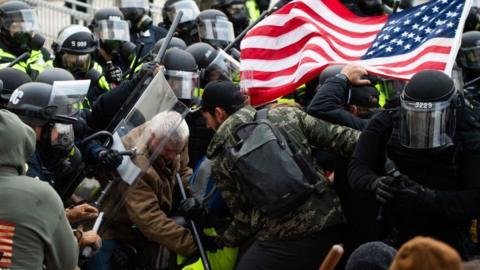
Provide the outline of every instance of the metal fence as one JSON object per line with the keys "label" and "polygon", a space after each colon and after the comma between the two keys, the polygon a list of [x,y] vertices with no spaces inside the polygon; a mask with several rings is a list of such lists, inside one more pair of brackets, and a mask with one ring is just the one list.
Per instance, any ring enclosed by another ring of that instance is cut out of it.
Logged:
{"label": "metal fence", "polygon": [[[52,43],[61,29],[72,24],[79,24],[87,26],[90,22],[96,10],[106,7],[111,7],[115,6],[116,2],[115,0],[87,0],[87,3],[74,0],[22,0],[34,7],[39,18],[41,32],[46,38],[45,48],[50,49]],[[155,24],[162,21],[161,10],[163,6],[164,0],[158,0],[151,4],[151,14]]]}

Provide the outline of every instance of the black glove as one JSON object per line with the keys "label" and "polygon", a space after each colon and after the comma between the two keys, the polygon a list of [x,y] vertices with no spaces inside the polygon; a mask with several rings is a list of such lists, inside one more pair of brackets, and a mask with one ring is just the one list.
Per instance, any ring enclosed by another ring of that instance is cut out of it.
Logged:
{"label": "black glove", "polygon": [[154,74],[155,69],[159,66],[158,65],[156,62],[146,62],[148,63],[143,63],[141,68],[138,74],[139,77],[141,77],[145,76],[149,74]]}
{"label": "black glove", "polygon": [[211,252],[215,252],[220,249],[222,249],[225,247],[221,242],[218,237],[203,235],[201,235],[201,241],[204,249]]}
{"label": "black glove", "polygon": [[113,64],[107,66],[107,70],[105,76],[108,82],[118,84],[122,81],[122,73],[123,73],[120,67],[116,66],[113,65]]}
{"label": "black glove", "polygon": [[389,203],[394,199],[394,195],[393,193],[394,189],[393,185],[395,181],[395,178],[388,176],[381,176],[376,179],[373,184],[373,188],[375,192],[376,200],[382,204],[384,205]]}
{"label": "black glove", "polygon": [[189,198],[182,200],[178,209],[179,214],[185,217],[185,219],[196,220],[204,216],[206,212],[204,208],[202,203],[197,199],[192,197],[193,198]]}
{"label": "black glove", "polygon": [[407,177],[403,176],[399,182],[400,184],[393,188],[392,190],[394,198],[392,203],[397,207],[407,210],[414,211],[429,211],[435,208],[435,192],[432,190],[420,185]]}
{"label": "black glove", "polygon": [[107,168],[112,169],[116,169],[121,164],[123,160],[123,156],[116,150],[107,149],[109,150],[104,150],[99,153],[99,160],[101,164]]}

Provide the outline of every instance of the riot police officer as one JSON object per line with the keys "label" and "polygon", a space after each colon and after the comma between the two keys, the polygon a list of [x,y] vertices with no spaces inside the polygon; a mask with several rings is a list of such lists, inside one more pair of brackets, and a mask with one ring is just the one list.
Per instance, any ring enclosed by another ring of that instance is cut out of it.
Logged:
{"label": "riot police officer", "polygon": [[0,67],[4,67],[25,53],[29,53],[16,64],[13,67],[23,71],[29,75],[33,79],[43,70],[52,66],[50,54],[43,46],[45,40],[42,36],[35,32],[39,30],[37,17],[33,9],[27,4],[21,1],[9,1],[0,5]]}
{"label": "riot police officer", "polygon": [[192,43],[198,42],[198,35],[196,26],[195,21],[200,12],[199,8],[195,1],[191,0],[167,0],[164,5],[162,9],[163,25],[164,28],[169,28],[177,13],[181,10],[183,11],[183,15],[178,26],[176,30],[180,39],[184,40],[187,45],[194,44]]}
{"label": "riot police officer", "polygon": [[229,55],[222,51],[214,48],[208,43],[200,42],[187,47],[186,51],[193,55],[200,70],[200,87],[203,88],[208,82],[216,80],[230,80],[235,82],[239,82],[239,63]]}
{"label": "riot police officer", "polygon": [[117,3],[126,20],[130,21],[130,34],[131,42],[138,46],[141,43],[145,44],[139,57],[143,56],[152,50],[157,41],[166,36],[167,31],[164,28],[154,25],[152,18],[148,16],[149,9],[150,11],[148,0],[118,0]]}
{"label": "riot police officer", "polygon": [[33,82],[22,85],[14,91],[8,103],[7,108],[18,115],[22,121],[34,129],[37,135],[36,152],[28,162],[29,168],[27,175],[49,182],[60,195],[77,168],[82,168],[82,157],[79,150],[74,146],[74,134],[72,125],[76,120],[75,114],[72,106],[68,102],[68,98],[57,92],[52,96],[53,90],[52,86],[44,83]]}
{"label": "riot police officer", "polygon": [[233,25],[228,19],[228,17],[222,12],[218,10],[212,9],[208,9],[201,12],[196,19],[196,23],[198,31],[198,35],[201,42],[205,42],[211,45],[216,48],[222,48],[226,47],[229,43],[233,41],[235,37]]}
{"label": "riot police officer", "polygon": [[248,16],[248,11],[245,4],[245,0],[216,0],[212,7],[221,11],[226,14],[229,20],[233,23],[235,37],[239,34],[249,25],[250,21],[249,14]]}
{"label": "riot police officer", "polygon": [[391,244],[398,246],[416,235],[430,236],[445,242],[452,246],[465,258],[472,256],[474,251],[469,234],[470,221],[479,217],[480,184],[478,180],[480,159],[480,133],[479,116],[465,101],[460,91],[455,88],[453,80],[441,71],[427,70],[415,74],[406,86],[400,97],[401,106],[396,109],[386,110],[376,115],[365,129],[360,137],[349,168],[349,182],[358,193],[371,198],[376,198],[384,207],[379,216],[385,226],[382,234]]}
{"label": "riot police officer", "polygon": [[[463,34],[461,46],[459,52],[457,56],[457,63],[462,70],[463,79],[465,83],[473,80],[480,76],[480,31],[471,31]],[[467,88],[468,92],[476,98],[478,99],[480,92],[480,81]]]}
{"label": "riot police officer", "polygon": [[[188,52],[177,48],[172,48],[167,50],[163,63],[165,67],[165,77],[177,97],[185,104],[193,109],[199,104],[200,93],[199,88],[199,74],[197,64],[194,57]],[[206,124],[199,110],[193,110],[185,118],[190,129],[191,133],[189,140],[189,166],[193,168],[204,156],[209,143],[213,135],[212,131],[206,128]]]}
{"label": "riot police officer", "polygon": [[81,80],[88,79],[92,81],[87,97],[88,102],[85,105],[93,104],[98,96],[110,90],[110,86],[103,74],[103,68],[96,62],[92,59],[94,54],[98,48],[98,42],[95,38],[90,30],[86,27],[78,25],[71,25],[62,29],[59,33],[56,40],[52,44],[52,49],[55,55],[54,66],[65,69],[71,72],[77,80]]}
{"label": "riot police officer", "polygon": [[134,60],[135,45],[130,42],[130,33],[128,21],[125,21],[123,13],[117,8],[103,8],[96,11],[93,19],[89,27],[93,31],[94,35],[99,41],[99,48],[94,60],[101,65],[104,71],[107,81],[115,86],[119,84],[122,80],[122,74],[128,70]]}

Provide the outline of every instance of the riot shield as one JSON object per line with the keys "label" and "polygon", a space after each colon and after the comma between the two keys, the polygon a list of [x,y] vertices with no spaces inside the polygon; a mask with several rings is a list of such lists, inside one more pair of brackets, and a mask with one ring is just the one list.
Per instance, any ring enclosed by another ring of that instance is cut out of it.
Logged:
{"label": "riot shield", "polygon": [[163,73],[159,72],[154,78],[124,119],[122,119],[113,131],[113,144],[112,148],[124,154],[130,153],[124,156],[122,163],[108,181],[108,186],[104,188],[105,202],[99,203],[105,211],[105,223],[101,230],[103,232],[116,222],[118,212],[123,206],[128,189],[135,185],[140,178],[148,171],[157,160],[163,158],[163,150],[167,146],[168,150],[182,148],[186,145],[179,145],[186,142],[180,142],[179,137],[185,136],[184,130],[185,126],[178,128],[182,125],[186,125],[184,118],[188,112],[188,108],[178,100],[164,77]]}
{"label": "riot shield", "polygon": [[[121,151],[132,151],[133,157],[126,157],[118,169],[118,172],[123,181],[131,185],[140,174],[146,171],[157,157],[167,143],[176,138],[170,138],[177,129],[188,112],[188,108],[178,100],[170,87],[163,74],[159,72],[127,115],[126,118],[121,120],[113,132],[114,142],[113,149]],[[166,116],[171,122],[167,130],[164,131],[163,138],[156,138],[155,146],[152,148],[151,142],[154,130],[160,128],[158,123],[165,120]],[[138,155],[142,155],[142,162],[132,162]]]}

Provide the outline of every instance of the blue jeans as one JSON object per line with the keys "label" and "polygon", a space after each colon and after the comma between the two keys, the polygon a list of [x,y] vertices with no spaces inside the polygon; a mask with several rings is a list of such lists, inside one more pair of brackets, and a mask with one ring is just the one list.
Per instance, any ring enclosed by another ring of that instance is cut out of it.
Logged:
{"label": "blue jeans", "polygon": [[113,250],[117,248],[120,244],[115,240],[102,240],[102,246],[98,252],[91,258],[88,261],[88,266],[89,270],[110,270],[110,260]]}

